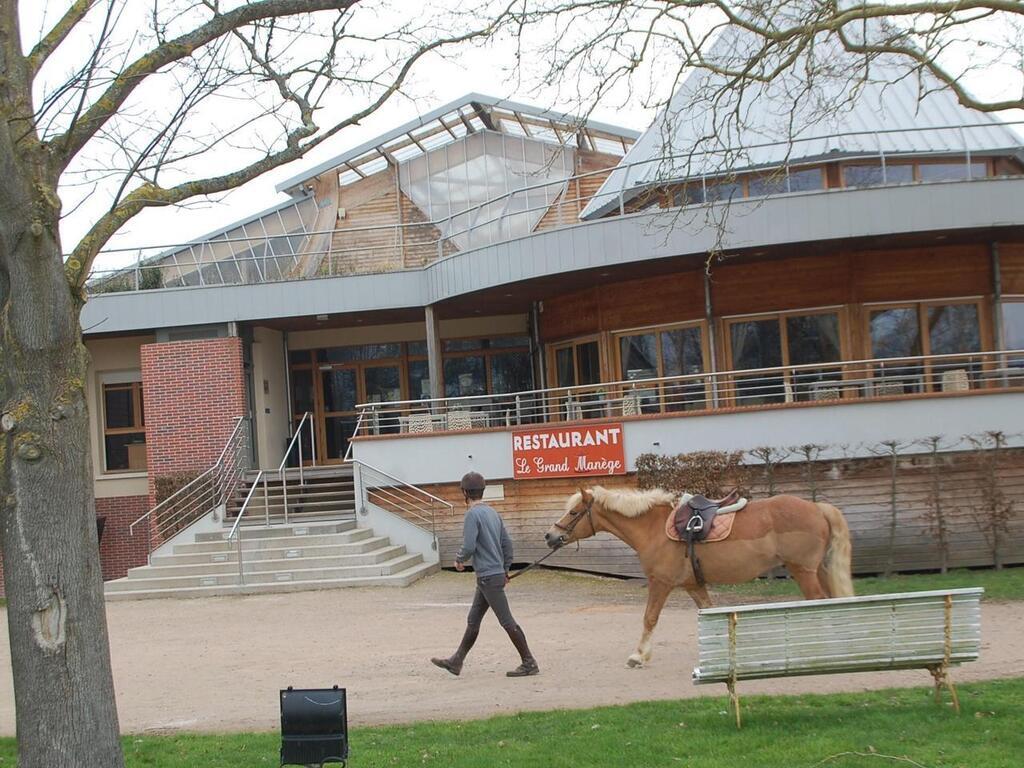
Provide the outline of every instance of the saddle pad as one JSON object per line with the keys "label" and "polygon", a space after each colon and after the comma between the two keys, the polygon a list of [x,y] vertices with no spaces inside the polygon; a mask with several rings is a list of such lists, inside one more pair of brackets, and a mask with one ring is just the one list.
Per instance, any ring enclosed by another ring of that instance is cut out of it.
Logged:
{"label": "saddle pad", "polygon": [[[712,543],[724,540],[731,534],[736,511],[720,513],[714,518],[709,535],[702,543]],[[681,541],[674,527],[674,519],[675,511],[673,510],[666,519],[665,531],[668,538],[677,542]],[[730,509],[742,508],[747,504],[745,499],[739,503],[728,507]]]}

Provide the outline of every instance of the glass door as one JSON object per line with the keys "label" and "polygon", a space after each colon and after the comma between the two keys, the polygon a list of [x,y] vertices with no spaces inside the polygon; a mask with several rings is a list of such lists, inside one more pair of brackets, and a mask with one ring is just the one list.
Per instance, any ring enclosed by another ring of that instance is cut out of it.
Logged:
{"label": "glass door", "polygon": [[322,406],[320,422],[322,429],[322,437],[321,444],[325,449],[323,454],[325,463],[337,463],[343,460],[351,437],[357,425],[358,417],[356,406],[360,401],[358,384],[359,380],[358,366],[337,367],[327,370],[321,370],[320,380],[322,391]]}

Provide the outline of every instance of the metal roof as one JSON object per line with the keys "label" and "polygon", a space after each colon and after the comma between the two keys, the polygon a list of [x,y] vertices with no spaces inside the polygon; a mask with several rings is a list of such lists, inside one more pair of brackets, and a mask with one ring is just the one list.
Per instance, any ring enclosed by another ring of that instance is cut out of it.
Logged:
{"label": "metal roof", "polygon": [[327,171],[338,169],[342,185],[349,183],[444,145],[476,131],[490,130],[623,155],[640,135],[637,131],[568,114],[475,93],[470,94],[437,108],[384,134],[310,168],[278,184],[276,191],[287,191]]}
{"label": "metal roof", "polygon": [[[805,54],[770,82],[737,86],[724,76],[707,70],[695,70],[683,82],[664,109],[626,155],[582,213],[581,218],[600,216],[617,206],[620,193],[627,195],[656,182],[674,181],[845,155],[870,154],[909,154],[1020,151],[1022,138],[999,118],[964,107],[949,89],[915,71],[903,60],[880,55],[865,68],[862,60],[846,52],[833,38],[822,38],[815,43],[813,62]],[[762,42],[746,31],[726,28],[707,53],[709,59],[736,70],[748,57],[747,53]],[[769,59],[758,64],[766,73],[779,62]]]}

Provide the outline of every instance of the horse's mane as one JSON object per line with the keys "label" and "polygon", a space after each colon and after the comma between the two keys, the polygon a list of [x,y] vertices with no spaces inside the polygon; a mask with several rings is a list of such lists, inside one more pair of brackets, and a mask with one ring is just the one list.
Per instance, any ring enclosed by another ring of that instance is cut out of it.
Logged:
{"label": "horse's mane", "polygon": [[[596,502],[600,503],[603,508],[629,518],[639,517],[654,507],[661,505],[674,505],[677,499],[676,495],[662,489],[638,490],[609,490],[597,485],[588,489]],[[574,509],[582,499],[581,492],[577,491],[569,499],[566,505],[566,511]]]}

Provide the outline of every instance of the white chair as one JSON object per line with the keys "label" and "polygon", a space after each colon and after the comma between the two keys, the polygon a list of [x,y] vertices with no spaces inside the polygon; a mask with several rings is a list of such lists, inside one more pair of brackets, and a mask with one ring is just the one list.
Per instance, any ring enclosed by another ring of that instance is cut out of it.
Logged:
{"label": "white chair", "polygon": [[967,370],[963,369],[951,369],[943,372],[941,378],[941,391],[946,392],[967,391],[971,388]]}
{"label": "white chair", "polygon": [[455,410],[447,412],[446,417],[446,431],[463,431],[473,429],[471,414],[468,410]]}
{"label": "white chair", "polygon": [[434,425],[433,416],[429,413],[424,412],[422,413],[413,413],[408,416],[408,432],[412,434],[425,433],[429,433],[434,431]]}
{"label": "white chair", "polygon": [[829,401],[841,399],[841,390],[837,387],[818,387],[813,392],[812,399],[816,401]]}
{"label": "white chair", "polygon": [[641,414],[639,397],[635,391],[631,391],[624,396],[622,400],[622,416],[636,416]]}

